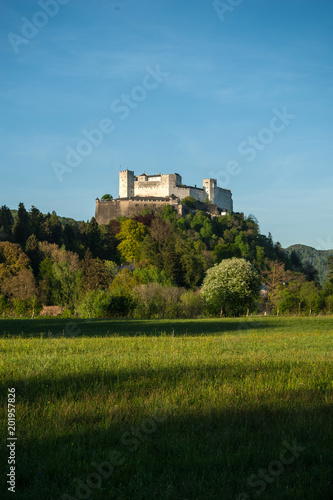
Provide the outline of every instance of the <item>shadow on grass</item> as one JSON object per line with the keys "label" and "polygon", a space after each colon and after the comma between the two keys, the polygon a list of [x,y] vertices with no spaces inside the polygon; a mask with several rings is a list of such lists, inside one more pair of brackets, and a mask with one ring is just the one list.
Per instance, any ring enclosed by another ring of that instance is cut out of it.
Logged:
{"label": "shadow on grass", "polygon": [[[44,434],[43,428],[35,429],[36,437],[28,440],[18,418],[19,438],[17,445],[18,458],[15,499],[20,500],[53,499],[150,500],[226,500],[258,498],[257,493],[263,492],[262,498],[269,500],[332,500],[332,472],[333,460],[331,449],[333,430],[328,424],[333,414],[328,406],[321,404],[314,409],[272,410],[261,408],[252,410],[217,411],[189,413],[176,409],[169,414],[156,418],[150,414],[142,412],[135,420],[129,415],[123,421],[94,424],[87,420],[85,429],[80,431],[66,427],[63,432],[51,437]],[[281,456],[285,459],[282,465]]]}
{"label": "shadow on grass", "polygon": [[138,336],[142,335],[153,336],[168,335],[185,336],[233,334],[256,330],[264,330],[278,327],[283,328],[287,322],[279,318],[277,323],[276,318],[253,317],[247,318],[230,319],[226,318],[218,319],[195,319],[191,320],[173,319],[145,320],[111,319],[106,320],[94,319],[90,320],[76,319],[0,319],[0,337],[19,336],[23,338],[57,336],[71,337],[86,336],[92,337],[109,336]]}

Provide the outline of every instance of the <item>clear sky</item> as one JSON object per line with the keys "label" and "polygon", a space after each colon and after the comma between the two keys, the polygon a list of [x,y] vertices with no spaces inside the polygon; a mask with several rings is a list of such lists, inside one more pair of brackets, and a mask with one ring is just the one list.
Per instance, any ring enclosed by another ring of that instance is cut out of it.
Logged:
{"label": "clear sky", "polygon": [[184,184],[201,186],[204,177],[217,178],[219,185],[232,190],[235,211],[256,215],[263,234],[271,233],[285,247],[299,242],[320,249],[333,248],[333,28],[333,2],[328,0],[228,0],[216,2],[199,0],[2,0],[0,21],[1,37],[1,160],[0,203],[15,209],[22,201],[28,210],[33,204],[44,213],[55,210],[59,215],[88,221],[94,214],[96,198],[108,193],[118,197],[118,174],[120,168],[133,170],[137,173],[180,173]]}

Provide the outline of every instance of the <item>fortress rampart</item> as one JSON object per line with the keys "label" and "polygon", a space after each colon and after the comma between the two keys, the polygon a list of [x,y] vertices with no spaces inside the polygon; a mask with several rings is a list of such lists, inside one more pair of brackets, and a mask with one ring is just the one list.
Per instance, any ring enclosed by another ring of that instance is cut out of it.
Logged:
{"label": "fortress rampart", "polygon": [[178,174],[166,174],[148,175],[144,173],[138,176],[134,175],[134,171],[126,170],[119,172],[119,198],[112,200],[102,200],[96,199],[96,205],[95,218],[99,224],[106,224],[111,220],[121,216],[131,217],[145,209],[151,210],[155,210],[159,207],[168,204],[174,206],[180,216],[184,213],[184,207],[181,203],[182,199],[189,196],[193,197],[199,202],[204,203],[209,201],[209,212],[214,216],[233,211],[233,206],[232,195],[230,190],[218,187],[216,179],[203,179],[203,187],[182,185],[182,177]]}

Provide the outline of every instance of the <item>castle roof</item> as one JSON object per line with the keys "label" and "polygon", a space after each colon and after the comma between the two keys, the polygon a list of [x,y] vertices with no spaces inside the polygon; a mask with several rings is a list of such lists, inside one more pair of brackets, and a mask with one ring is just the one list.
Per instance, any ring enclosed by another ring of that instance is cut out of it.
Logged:
{"label": "castle roof", "polygon": [[159,174],[151,175],[147,175],[144,171],[144,173],[140,175],[140,177],[144,176],[148,178],[155,177],[161,177],[161,176],[160,172]]}

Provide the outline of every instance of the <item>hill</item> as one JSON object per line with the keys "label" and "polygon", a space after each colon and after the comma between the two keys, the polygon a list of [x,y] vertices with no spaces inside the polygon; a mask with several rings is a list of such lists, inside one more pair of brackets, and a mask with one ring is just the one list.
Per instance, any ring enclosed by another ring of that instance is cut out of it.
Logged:
{"label": "hill", "polygon": [[325,281],[327,276],[328,271],[327,266],[327,260],[329,256],[333,256],[333,249],[329,250],[318,250],[312,247],[305,245],[299,244],[292,245],[285,249],[285,252],[290,256],[294,250],[304,265],[307,263],[309,263],[318,270],[319,279],[322,286]]}

